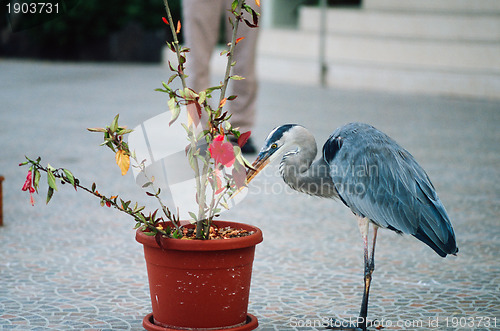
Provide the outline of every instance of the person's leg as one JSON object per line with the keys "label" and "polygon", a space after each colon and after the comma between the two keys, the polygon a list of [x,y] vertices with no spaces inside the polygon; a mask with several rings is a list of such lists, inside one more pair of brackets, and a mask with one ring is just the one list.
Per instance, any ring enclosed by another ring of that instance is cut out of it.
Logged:
{"label": "person's leg", "polygon": [[187,81],[187,86],[198,92],[210,87],[210,60],[218,38],[221,15],[225,0],[183,0],[182,5],[183,19],[182,26],[185,42],[190,51],[187,55],[186,72],[188,76]]}

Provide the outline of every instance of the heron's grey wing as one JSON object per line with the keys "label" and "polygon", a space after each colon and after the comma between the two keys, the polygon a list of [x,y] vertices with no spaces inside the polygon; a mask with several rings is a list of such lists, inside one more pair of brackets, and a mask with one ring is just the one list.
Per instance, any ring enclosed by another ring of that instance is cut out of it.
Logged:
{"label": "heron's grey wing", "polygon": [[334,133],[326,143],[323,149],[324,158],[330,164],[330,174],[340,196],[344,202],[353,212],[359,216],[368,218],[378,225],[395,231],[413,235],[431,247],[440,255],[452,254],[457,252],[454,234],[449,218],[435,191],[433,186],[424,170],[415,160],[412,155],[401,147],[389,137],[372,127],[359,126],[355,128]]}

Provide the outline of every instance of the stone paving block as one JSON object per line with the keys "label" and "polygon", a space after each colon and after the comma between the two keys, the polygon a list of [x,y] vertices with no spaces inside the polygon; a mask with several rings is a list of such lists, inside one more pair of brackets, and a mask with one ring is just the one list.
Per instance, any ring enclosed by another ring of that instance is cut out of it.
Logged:
{"label": "stone paving block", "polygon": [[[134,239],[133,222],[112,210],[99,207],[99,202],[67,187],[61,187],[47,207],[44,194],[37,196],[35,209],[29,205],[29,196],[20,190],[27,170],[16,165],[27,155],[41,155],[45,162],[71,169],[87,186],[95,181],[101,191],[126,197],[156,208],[135,185],[131,176],[121,177],[111,154],[98,147],[101,138],[86,132],[84,128],[105,125],[119,112],[123,122],[132,127],[166,110],[164,95],[153,91],[169,76],[167,67],[154,66],[55,63],[0,60],[0,72],[10,80],[0,80],[0,172],[4,177],[4,226],[0,228],[0,330],[141,330],[142,318],[151,311],[146,271],[142,248]],[[496,330],[500,322],[500,263],[498,258],[500,231],[500,188],[497,184],[500,180],[500,103],[487,100],[432,97],[326,89],[294,83],[280,84],[262,81],[260,92],[258,123],[253,133],[256,144],[261,144],[270,129],[284,123],[301,123],[315,133],[318,143],[322,144],[336,127],[351,121],[368,122],[385,131],[411,152],[427,171],[449,213],[456,232],[460,252],[457,257],[440,258],[430,249],[413,238],[382,230],[379,234],[368,317],[385,321],[386,329],[418,329],[455,330],[454,323],[472,319],[475,325],[463,329]],[[350,318],[358,315],[362,291],[362,244],[353,214],[340,202],[313,198],[290,191],[278,176],[277,166],[271,166],[252,182],[246,199],[222,217],[260,226],[264,234],[264,242],[257,246],[249,309],[259,320],[259,330],[323,330],[318,326],[331,318]],[[396,326],[397,321],[409,323],[406,327]]]}

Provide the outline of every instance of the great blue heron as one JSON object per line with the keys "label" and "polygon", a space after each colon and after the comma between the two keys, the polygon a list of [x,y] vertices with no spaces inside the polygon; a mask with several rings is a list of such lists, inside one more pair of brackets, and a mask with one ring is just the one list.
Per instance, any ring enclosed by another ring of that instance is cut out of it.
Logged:
{"label": "great blue heron", "polygon": [[[266,165],[282,156],[279,171],[285,182],[295,190],[312,195],[329,198],[338,198],[356,215],[364,246],[364,291],[359,318],[354,328],[366,330],[369,291],[374,265],[374,253],[378,227],[386,228],[401,234],[410,234],[426,244],[442,257],[458,252],[454,231],[446,211],[426,173],[410,153],[385,134],[372,126],[361,123],[351,123],[336,129],[323,146],[322,156],[314,161],[317,153],[316,141],[311,133],[302,126],[294,124],[283,125],[274,129],[267,138],[251,169],[247,174],[247,183],[251,181]],[[370,223],[373,227],[373,235],[371,251],[369,253],[368,236]]]}

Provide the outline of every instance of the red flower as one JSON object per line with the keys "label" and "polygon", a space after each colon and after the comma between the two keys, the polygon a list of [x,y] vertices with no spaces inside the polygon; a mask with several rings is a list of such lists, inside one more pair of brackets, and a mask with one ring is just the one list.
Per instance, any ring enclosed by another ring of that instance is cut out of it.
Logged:
{"label": "red flower", "polygon": [[35,191],[35,189],[32,184],[32,171],[30,170],[27,175],[26,180],[22,188],[22,191],[29,191],[30,195],[30,202],[34,207],[34,201],[33,194]]}
{"label": "red flower", "polygon": [[209,151],[211,156],[215,161],[216,165],[221,164],[227,167],[232,166],[235,160],[234,150],[232,144],[228,142],[224,142],[224,135],[218,135],[209,146]]}

